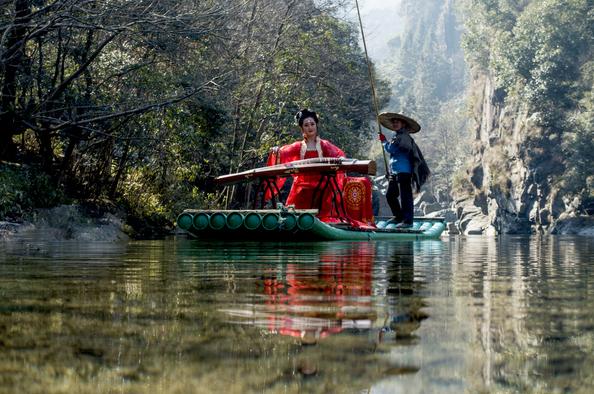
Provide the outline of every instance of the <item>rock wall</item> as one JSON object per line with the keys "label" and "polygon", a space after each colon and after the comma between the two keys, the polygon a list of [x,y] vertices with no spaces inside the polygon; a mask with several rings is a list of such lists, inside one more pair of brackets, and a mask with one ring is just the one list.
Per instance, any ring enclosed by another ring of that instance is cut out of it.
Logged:
{"label": "rock wall", "polygon": [[[575,233],[581,230],[567,226],[567,222],[584,222],[570,219],[580,216],[581,199],[563,190],[564,161],[560,147],[560,135],[549,135],[535,123],[539,114],[531,114],[519,103],[510,103],[505,100],[505,93],[497,89],[489,76],[475,75],[470,89],[473,121],[473,143],[471,163],[466,174],[466,187],[456,191],[454,205],[458,219],[451,230],[466,234],[485,234],[506,233],[511,234],[534,233]],[[586,227],[591,226],[591,221],[586,220]]]}

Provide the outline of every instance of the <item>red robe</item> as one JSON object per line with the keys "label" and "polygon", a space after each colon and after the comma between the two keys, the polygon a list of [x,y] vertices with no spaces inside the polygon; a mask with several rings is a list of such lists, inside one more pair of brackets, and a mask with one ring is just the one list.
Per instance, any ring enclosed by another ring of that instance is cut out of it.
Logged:
{"label": "red robe", "polygon": [[[296,209],[320,209],[318,216],[321,220],[328,221],[332,221],[339,216],[333,201],[332,188],[325,189],[321,205],[318,192],[317,200],[313,201],[314,191],[320,180],[320,174],[295,174],[293,177],[293,183],[285,205],[294,205]],[[276,154],[271,154],[268,159],[267,165],[272,165],[286,163],[294,161],[312,158],[335,157],[346,157],[343,151],[328,141],[318,138],[316,140],[316,150],[312,150],[308,151],[304,140],[280,147]],[[345,177],[344,171],[336,173],[336,179],[339,189],[342,190]],[[284,185],[285,178],[277,177],[276,184],[279,189]],[[341,201],[336,201],[337,204],[341,204]]]}

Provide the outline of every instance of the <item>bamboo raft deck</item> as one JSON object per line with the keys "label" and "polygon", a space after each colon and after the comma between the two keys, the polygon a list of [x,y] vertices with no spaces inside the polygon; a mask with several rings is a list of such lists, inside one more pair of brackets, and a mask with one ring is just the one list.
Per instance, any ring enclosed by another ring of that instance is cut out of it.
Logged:
{"label": "bamboo raft deck", "polygon": [[346,223],[324,223],[316,217],[317,210],[313,209],[303,210],[282,209],[240,210],[204,210],[188,209],[183,211],[178,217],[178,226],[192,236],[198,238],[214,238],[239,240],[244,239],[273,240],[316,240],[320,241],[329,240],[337,241],[376,240],[411,240],[434,239],[439,238],[445,228],[444,218],[435,218],[415,217],[412,229],[397,229],[394,224],[388,222],[388,218],[379,217],[375,219],[377,228],[355,228]]}

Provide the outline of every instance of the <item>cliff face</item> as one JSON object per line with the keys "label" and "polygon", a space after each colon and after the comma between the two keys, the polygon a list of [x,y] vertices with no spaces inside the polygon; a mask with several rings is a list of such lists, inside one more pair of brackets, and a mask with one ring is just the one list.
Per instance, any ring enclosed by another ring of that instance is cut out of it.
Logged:
{"label": "cliff face", "polygon": [[449,224],[450,231],[468,234],[523,233],[567,233],[594,234],[594,7],[589,0],[558,1],[470,0],[426,1],[421,8],[414,0],[403,0],[401,13],[406,21],[403,33],[391,41],[393,51],[384,67],[392,82],[393,97],[388,109],[413,115],[424,127],[417,139],[433,173],[428,190],[445,192],[453,197],[457,221]]}
{"label": "cliff face", "polygon": [[465,31],[462,44],[473,77],[468,92],[472,122],[472,151],[467,172],[458,176],[454,193],[458,217],[456,230],[466,233],[525,233],[538,232],[594,234],[594,6],[590,0],[576,0],[572,2],[527,0],[522,2],[513,1],[457,0],[462,9]]}
{"label": "cliff face", "polygon": [[591,221],[577,223],[575,219],[583,212],[583,202],[579,196],[564,189],[565,164],[558,135],[549,135],[533,121],[539,114],[531,114],[519,103],[507,103],[504,92],[496,88],[491,78],[484,74],[474,76],[470,89],[473,123],[473,143],[471,161],[466,174],[466,187],[456,193],[455,205],[458,215],[457,230],[466,234],[499,233],[510,234],[589,231],[580,228],[592,226]]}

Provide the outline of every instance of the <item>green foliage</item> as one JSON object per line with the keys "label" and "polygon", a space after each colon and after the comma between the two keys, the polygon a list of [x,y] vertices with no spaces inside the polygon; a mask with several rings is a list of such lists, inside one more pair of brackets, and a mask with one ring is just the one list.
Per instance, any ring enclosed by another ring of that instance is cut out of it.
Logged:
{"label": "green foliage", "polygon": [[579,103],[580,111],[576,111],[572,118],[572,122],[575,133],[571,134],[571,136],[564,147],[565,151],[571,154],[568,167],[569,175],[567,178],[572,179],[572,183],[573,189],[577,192],[583,193],[585,197],[591,198],[594,197],[594,174],[593,170],[594,166],[594,60],[583,64],[581,71],[582,77],[576,85],[583,87],[584,93]]}
{"label": "green foliage", "polygon": [[569,192],[591,195],[594,144],[593,100],[594,70],[592,59],[594,39],[594,4],[589,0],[527,0],[523,1],[505,0],[463,0],[466,31],[462,42],[472,67],[493,76],[499,88],[506,93],[504,103],[520,103],[541,132],[537,135],[526,136],[523,146],[528,165],[549,182],[560,185]]}
{"label": "green foliage", "polygon": [[[80,8],[75,0],[62,2],[8,2],[0,18],[0,50],[8,55],[0,57],[0,88],[3,94],[0,115],[0,158],[23,163],[40,163],[44,171],[63,185],[66,194],[80,200],[117,200],[142,217],[156,213],[173,219],[181,207],[222,205],[221,192],[212,185],[215,176],[260,165],[271,147],[301,138],[292,116],[301,108],[308,106],[321,113],[321,136],[332,140],[354,158],[366,154],[367,123],[373,111],[364,56],[358,44],[358,29],[332,15],[332,11],[342,1],[258,2],[231,0],[190,2],[164,1],[90,1]],[[388,92],[385,84],[378,80],[379,98],[383,103]],[[21,206],[44,205],[46,201],[28,201]],[[3,207],[18,199],[11,195]],[[237,194],[234,199],[240,201],[245,196]],[[3,149],[4,142],[12,149]]]}
{"label": "green foliage", "polygon": [[48,176],[44,173],[33,167],[24,167],[0,163],[0,218],[19,219],[33,208],[42,208],[55,206],[65,201],[61,189],[57,188]]}
{"label": "green foliage", "polygon": [[592,42],[594,38],[594,14],[592,3],[587,0],[504,1],[471,0],[466,2],[467,30],[464,39],[464,46],[471,62],[493,74],[499,85],[510,95],[528,104],[528,110],[539,114],[539,125],[557,131],[564,128],[564,113],[574,107],[581,96],[580,90],[576,91],[575,81],[580,78],[580,66],[591,54]]}

